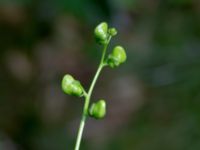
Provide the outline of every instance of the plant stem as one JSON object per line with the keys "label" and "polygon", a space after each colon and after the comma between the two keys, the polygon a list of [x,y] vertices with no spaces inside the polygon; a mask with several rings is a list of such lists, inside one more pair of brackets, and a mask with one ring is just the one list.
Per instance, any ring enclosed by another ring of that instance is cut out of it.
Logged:
{"label": "plant stem", "polygon": [[85,125],[86,116],[84,115],[82,115],[82,117],[79,128],[78,133],[77,140],[76,141],[75,150],[79,150],[82,136],[84,127]]}
{"label": "plant stem", "polygon": [[107,43],[107,44],[104,45],[104,47],[100,63],[95,75],[93,79],[88,92],[86,96],[85,94],[85,100],[82,116],[80,123],[80,124],[77,137],[75,148],[75,150],[79,150],[81,142],[83,132],[85,124],[86,118],[87,120],[88,113],[88,109],[89,105],[92,92],[99,76],[101,71],[105,65],[104,62],[105,55],[106,53],[107,47],[111,38],[110,36]]}

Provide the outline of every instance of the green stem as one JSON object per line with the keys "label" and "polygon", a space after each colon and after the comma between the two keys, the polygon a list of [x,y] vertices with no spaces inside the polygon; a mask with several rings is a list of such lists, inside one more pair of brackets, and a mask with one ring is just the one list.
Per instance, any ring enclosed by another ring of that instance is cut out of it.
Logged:
{"label": "green stem", "polygon": [[109,44],[111,38],[110,36],[106,45],[104,45],[104,47],[103,52],[99,66],[93,79],[89,89],[88,93],[85,97],[84,109],[83,110],[82,117],[81,119],[79,128],[76,142],[75,149],[75,150],[79,150],[81,141],[84,128],[86,119],[87,119],[88,113],[88,109],[89,105],[92,92],[99,76],[101,71],[105,65],[104,62],[106,52],[108,44]]}

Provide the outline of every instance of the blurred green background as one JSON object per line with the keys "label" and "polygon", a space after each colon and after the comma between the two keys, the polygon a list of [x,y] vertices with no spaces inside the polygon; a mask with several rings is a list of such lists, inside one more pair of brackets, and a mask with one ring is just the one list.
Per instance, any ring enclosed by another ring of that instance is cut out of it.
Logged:
{"label": "blurred green background", "polygon": [[98,65],[102,48],[95,43],[93,32],[94,27],[100,22],[105,21],[118,29],[118,35],[113,39],[109,49],[118,43],[126,48],[128,57],[127,62],[116,69],[105,69],[99,79],[92,97],[93,101],[104,97],[108,104],[108,113],[104,120],[98,121],[91,119],[87,120],[81,148],[83,150],[200,150],[200,1],[195,0],[94,0],[1,0],[0,5],[0,150],[73,150],[82,110],[83,100],[68,96],[61,91],[60,84],[63,75],[67,73],[73,74],[87,89]]}

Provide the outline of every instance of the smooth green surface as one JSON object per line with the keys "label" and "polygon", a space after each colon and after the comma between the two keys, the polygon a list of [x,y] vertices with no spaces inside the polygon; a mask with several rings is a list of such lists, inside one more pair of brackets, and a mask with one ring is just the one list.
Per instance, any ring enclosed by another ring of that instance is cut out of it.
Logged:
{"label": "smooth green surface", "polygon": [[71,75],[68,74],[64,76],[61,84],[62,88],[63,91],[67,94],[80,97],[81,96],[82,96],[84,92],[83,88],[80,83],[80,82],[74,79]]}
{"label": "smooth green surface", "polygon": [[108,39],[108,35],[109,37],[108,32],[108,24],[105,22],[100,23],[94,30],[94,33],[97,43],[102,44],[102,45],[106,44],[106,43]]}
{"label": "smooth green surface", "polygon": [[116,28],[110,28],[108,31],[108,33],[112,36],[113,36],[117,35],[117,31]]}
{"label": "smooth green surface", "polygon": [[126,61],[127,58],[126,53],[123,47],[119,46],[118,46],[114,47],[114,48],[112,52],[108,57],[108,58],[107,62],[109,66],[113,68],[118,66]]}
{"label": "smooth green surface", "polygon": [[98,101],[97,102],[92,104],[89,110],[89,114],[90,116],[95,118],[96,119],[101,119],[105,117],[106,113],[106,104],[105,100],[102,100],[102,99]]}

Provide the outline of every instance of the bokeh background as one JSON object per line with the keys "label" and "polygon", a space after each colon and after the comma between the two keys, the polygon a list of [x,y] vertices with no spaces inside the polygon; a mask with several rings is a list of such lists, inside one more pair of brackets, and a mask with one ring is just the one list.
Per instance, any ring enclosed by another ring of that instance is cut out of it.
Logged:
{"label": "bokeh background", "polygon": [[127,51],[128,58],[126,63],[115,69],[106,68],[101,74],[92,97],[93,101],[102,98],[107,99],[108,110],[106,118],[100,121],[88,118],[84,134],[81,149],[88,150],[200,150],[200,1],[195,0],[68,0],[0,0],[0,150],[73,150],[82,110],[83,100],[63,94],[60,87],[60,83],[64,74],[68,73],[72,74],[88,88],[98,65],[101,53],[101,47],[96,44],[94,39],[93,30],[98,23],[105,21],[118,29],[118,34],[110,43],[109,52],[115,44],[123,45]]}

